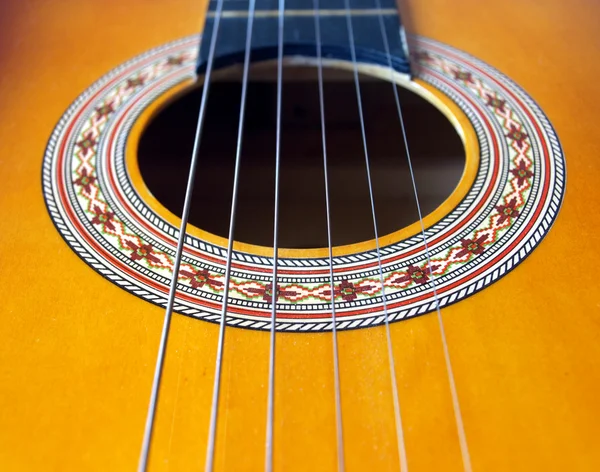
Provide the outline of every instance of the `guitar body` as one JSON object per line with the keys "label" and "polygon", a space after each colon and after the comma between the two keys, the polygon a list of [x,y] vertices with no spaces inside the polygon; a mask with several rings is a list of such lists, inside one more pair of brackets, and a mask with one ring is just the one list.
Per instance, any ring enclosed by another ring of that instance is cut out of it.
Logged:
{"label": "guitar body", "polygon": [[[403,23],[408,31],[469,53],[510,77],[536,101],[553,125],[564,151],[568,181],[562,207],[547,235],[522,263],[482,291],[441,309],[452,374],[450,378],[436,312],[390,324],[407,462],[409,470],[465,470],[450,379],[454,381],[473,471],[600,470],[600,402],[600,316],[596,262],[600,264],[599,237],[600,167],[597,123],[600,40],[596,32],[600,6],[592,2],[474,1],[403,1]],[[132,295],[93,270],[66,244],[51,220],[40,181],[43,157],[55,125],[74,99],[108,71],[152,48],[198,33],[205,6],[193,1],[143,2],[138,0],[45,2],[14,0],[0,5],[0,176],[0,278],[2,342],[0,346],[0,464],[1,470],[135,470],[138,460],[165,309]],[[337,464],[332,332],[278,332],[275,357],[274,470],[336,470]],[[219,325],[176,313],[172,321],[148,470],[157,471],[200,470],[205,464]],[[337,331],[345,462],[347,470],[398,470],[400,465],[385,325]],[[266,330],[226,328],[215,451],[216,470],[259,470],[264,467],[270,335]],[[467,118],[456,108],[455,120],[463,129],[467,156],[474,145]],[[142,124],[133,126],[132,147],[140,137]],[[449,199],[438,213],[447,213],[456,202]],[[405,233],[419,234],[418,224]],[[166,215],[177,226],[179,219]]]}

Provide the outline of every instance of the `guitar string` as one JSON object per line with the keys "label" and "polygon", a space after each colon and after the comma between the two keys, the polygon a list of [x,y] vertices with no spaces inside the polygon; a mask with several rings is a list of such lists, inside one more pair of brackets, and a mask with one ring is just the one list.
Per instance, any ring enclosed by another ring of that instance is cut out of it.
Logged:
{"label": "guitar string", "polygon": [[239,116],[235,164],[229,227],[225,280],[221,314],[219,326],[219,333],[211,410],[205,468],[206,472],[213,471],[216,437],[222,368],[227,311],[229,298],[229,289],[235,227],[235,219],[237,206],[239,179],[239,175],[241,160],[243,135],[250,63],[250,58],[255,6],[255,0],[250,0],[248,10],[248,18],[246,36],[244,63],[242,82],[241,100]]}
{"label": "guitar string", "polygon": [[271,289],[271,313],[268,384],[267,415],[267,423],[265,445],[265,472],[271,472],[273,468],[274,410],[275,361],[276,314],[278,294],[277,279],[279,211],[279,179],[280,173],[281,139],[282,93],[283,58],[284,13],[285,0],[279,0],[278,7],[278,45],[277,68],[277,92],[276,149],[274,207],[273,250],[273,267]]}
{"label": "guitar string", "polygon": [[[183,370],[184,359],[186,356],[187,341],[190,325],[192,320],[188,318],[186,321],[186,327],[184,332],[183,347],[178,367],[177,381],[175,393],[175,397],[169,435],[169,439],[167,449],[167,458],[170,458],[171,454],[173,440],[175,427],[176,413],[179,401],[179,395]],[[169,472],[171,463],[169,459],[166,466],[166,472]]]}
{"label": "guitar string", "polygon": [[356,53],[351,15],[349,13],[350,9],[349,0],[344,0],[345,5],[347,12],[346,19],[352,60],[354,81],[361,127],[361,132],[368,184],[376,247],[376,251],[378,260],[378,269],[380,281],[382,289],[382,296],[384,312],[388,354],[394,407],[397,444],[401,470],[405,472],[408,470],[403,428],[395,368],[395,361],[389,322],[389,318],[383,273],[374,200],[372,182],[370,170],[370,163],[368,151],[359,77],[357,64]]}
{"label": "guitar string", "polygon": [[323,82],[321,40],[320,21],[319,4],[319,0],[314,0],[315,18],[315,26],[317,61],[320,112],[321,132],[323,155],[324,181],[326,210],[329,263],[330,288],[332,319],[333,357],[334,375],[335,403],[337,442],[338,468],[338,472],[343,472],[345,468],[342,414],[341,405],[341,394],[339,364],[337,333],[337,323],[335,305],[335,292],[333,262],[332,237],[331,227],[328,168],[327,161],[326,129],[325,116]]}
{"label": "guitar string", "polygon": [[[390,72],[390,82],[392,85],[399,121],[401,126],[404,145],[411,178],[412,185],[416,203],[424,246],[430,275],[442,343],[446,367],[448,374],[451,394],[458,433],[464,470],[468,472],[472,471],[468,445],[467,441],[456,388],[443,321],[440,308],[439,299],[433,275],[431,272],[431,258],[426,236],[425,230],[415,177],[411,159],[401,105],[396,83],[395,82],[390,49],[388,40],[382,15],[379,13],[378,18],[388,63],[388,67]],[[379,10],[381,8],[380,0],[375,0]]]}
{"label": "guitar string", "polygon": [[[179,269],[185,237],[198,155],[198,151],[203,125],[217,34],[221,15],[223,0],[218,0],[205,77],[205,82],[190,167],[172,281],[161,338],[139,467],[140,472],[146,470],[166,349]],[[254,5],[255,0],[250,0],[243,87],[234,182],[234,191],[231,214],[223,308],[221,318],[213,400],[207,457],[206,470],[213,470],[214,448],[226,312],[227,307],[235,216],[245,101]],[[283,39],[283,11],[285,0],[279,0],[279,10],[277,128],[274,236],[273,296],[272,301],[268,423],[266,471],[272,471],[273,405],[275,328],[277,289],[277,238],[278,216],[280,139],[281,125],[281,78]],[[354,71],[354,75],[366,163],[383,299],[395,405],[397,433],[402,470],[407,470],[393,358],[385,292],[370,173],[361,97],[351,19],[347,14],[347,19]],[[331,285],[334,344],[334,368],[336,380],[336,413],[338,433],[338,468],[343,471],[343,437],[341,431],[340,399],[333,284],[332,252],[327,181],[327,166],[325,141],[322,81],[319,35],[318,42],[319,81],[325,178]],[[458,402],[435,284],[432,280],[434,294],[447,367],[449,375],[465,470],[471,470],[468,450]],[[415,181],[397,89],[392,81],[397,108],[402,129],[429,268],[431,263],[427,245]],[[381,15],[378,15],[391,71],[391,59]],[[318,30],[318,7],[315,26]],[[344,0],[348,11],[348,0]]]}
{"label": "guitar string", "polygon": [[207,104],[216,45],[216,41],[220,23],[222,9],[224,0],[218,0],[214,26],[211,37],[203,90],[195,135],[192,155],[186,188],[179,235],[173,268],[173,272],[164,319],[148,409],[138,467],[138,472],[145,472],[147,469],[151,442],[153,434],[156,413],[161,382],[174,304],[177,288],[177,284],[185,239],[189,214],[191,206],[196,169],[199,158],[199,149]]}

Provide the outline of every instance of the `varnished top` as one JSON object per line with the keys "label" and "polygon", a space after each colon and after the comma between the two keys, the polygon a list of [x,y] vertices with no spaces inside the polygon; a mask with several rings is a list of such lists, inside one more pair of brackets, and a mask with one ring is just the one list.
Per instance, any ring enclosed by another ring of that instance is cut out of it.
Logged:
{"label": "varnished top", "polygon": [[[199,30],[196,0],[174,0],[168,3],[132,1],[29,1],[0,2],[0,174],[3,178],[0,196],[0,286],[3,341],[0,347],[0,445],[0,468],[7,470],[135,470],[163,310],[144,303],[95,274],[63,243],[44,208],[39,178],[42,155],[54,125],[74,98],[104,73],[145,50]],[[600,386],[600,314],[596,268],[600,260],[599,244],[600,168],[597,123],[600,38],[597,34],[598,4],[592,1],[533,1],[421,0],[402,3],[403,21],[408,30],[446,42],[491,64],[520,84],[537,101],[554,124],[567,158],[567,193],[558,218],[547,238],[518,269],[481,293],[442,311],[474,471],[600,470],[598,390]],[[276,417],[283,419],[275,432],[275,467],[279,470],[335,470],[331,361],[331,337],[310,334],[300,338],[283,335],[277,349]],[[426,317],[392,326],[410,470],[463,470],[436,317]],[[200,469],[204,461],[217,326],[176,316],[167,361],[152,468],[165,471]],[[383,330],[344,332],[340,337],[342,403],[349,412],[344,422],[348,470],[397,470],[389,389]],[[268,337],[250,331],[232,330],[227,332],[220,435],[217,444],[217,470],[263,469]]]}

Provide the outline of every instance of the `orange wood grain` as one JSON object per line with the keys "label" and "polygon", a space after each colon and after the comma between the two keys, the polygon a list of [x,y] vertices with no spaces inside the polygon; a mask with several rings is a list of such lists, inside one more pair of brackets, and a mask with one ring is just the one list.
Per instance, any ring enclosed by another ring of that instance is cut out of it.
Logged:
{"label": "orange wood grain", "polygon": [[[48,218],[41,193],[40,176],[43,151],[54,125],[74,98],[105,72],[144,50],[200,30],[202,6],[196,1],[89,0],[17,0],[0,2],[0,331],[0,469],[66,471],[135,470],[162,320],[162,310],[131,296],[94,273],[64,243]],[[565,202],[553,229],[535,252],[511,274],[475,296],[442,311],[474,471],[599,470],[600,304],[598,297],[600,167],[597,122],[600,38],[596,35],[600,5],[590,0],[546,1],[409,0],[402,5],[410,30],[461,48],[506,73],[529,92],[549,116],[558,133],[567,157],[568,184]],[[331,335],[279,335],[277,351],[275,462],[276,470],[333,470],[336,464]],[[432,315],[392,325],[392,330],[409,468],[414,470],[462,470],[461,461],[437,319]],[[153,471],[201,470],[204,463],[218,327],[175,315],[150,466]],[[383,328],[339,333],[343,413],[348,470],[398,470]],[[226,339],[216,465],[217,470],[253,470],[263,468],[266,406],[268,334],[228,329]]]}

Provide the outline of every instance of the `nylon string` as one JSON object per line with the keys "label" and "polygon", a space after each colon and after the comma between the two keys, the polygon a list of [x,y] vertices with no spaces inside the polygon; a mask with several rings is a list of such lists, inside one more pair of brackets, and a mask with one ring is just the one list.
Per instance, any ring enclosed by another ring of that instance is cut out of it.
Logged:
{"label": "nylon string", "polygon": [[213,470],[217,427],[218,409],[219,404],[222,364],[227,311],[229,298],[230,277],[233,248],[238,191],[239,173],[241,160],[243,131],[244,126],[250,58],[255,5],[255,0],[250,0],[248,11],[248,19],[246,37],[241,99],[237,140],[236,155],[229,228],[227,255],[225,281],[219,332],[211,411],[206,458],[205,471],[209,472]]}
{"label": "nylon string", "polygon": [[[146,472],[151,444],[174,303],[187,226],[203,128],[218,33],[224,0],[218,0],[214,16],[215,20],[210,44],[204,83],[186,189],[182,217],[171,282],[157,357],[138,468],[138,472]],[[220,324],[205,471],[213,470],[222,362],[230,277],[241,152],[250,59],[250,49],[255,6],[255,0],[250,0],[249,7],[241,102],[227,254],[224,294]],[[271,472],[273,467],[274,382],[275,378],[275,343],[277,282],[279,189],[281,130],[283,43],[285,0],[279,0],[278,27],[277,112],[273,264],[269,366],[269,391],[268,395],[265,470]],[[376,217],[362,102],[349,0],[344,0],[364,152],[382,293],[393,396],[399,457],[402,470],[408,470],[395,368]],[[335,304],[327,160],[318,0],[314,0],[315,10],[315,27],[317,39],[317,55],[327,220],[332,306],[332,321],[338,464],[338,470],[344,471],[344,457]],[[431,280],[460,443],[464,469],[471,472],[470,457],[463,424],[435,282]],[[418,195],[397,88],[394,82],[391,55],[382,17],[379,13],[378,18],[388,60],[388,64],[411,177],[428,265],[432,267]],[[380,1],[376,0],[379,10]]]}
{"label": "nylon string", "polygon": [[216,43],[224,0],[218,0],[214,26],[211,37],[203,90],[198,117],[193,149],[187,183],[179,235],[175,257],[171,282],[157,357],[153,381],[138,466],[138,471],[143,472],[147,470],[150,449],[153,432],[166,351],[167,347],[179,272],[183,251],[197,165],[199,158],[199,149],[202,133],[210,85],[210,79],[213,67]]}
{"label": "nylon string", "polygon": [[352,21],[350,13],[350,9],[349,0],[344,0],[351,55],[352,60],[354,81],[356,92],[362,139],[366,168],[371,208],[376,246],[376,250],[378,262],[378,269],[382,293],[389,363],[390,369],[390,378],[392,387],[397,443],[400,464],[401,470],[405,472],[408,470],[400,405],[396,377],[394,355],[389,322],[389,315],[387,307],[387,299],[385,289],[381,257],[373,193],[372,181],[370,171],[370,163],[366,135],[359,77],[357,64]]}
{"label": "nylon string", "polygon": [[277,68],[277,99],[276,146],[274,216],[273,251],[273,267],[271,289],[271,313],[270,336],[269,363],[268,391],[265,451],[265,471],[271,472],[273,468],[274,408],[275,362],[276,312],[278,293],[277,281],[278,247],[279,205],[279,180],[280,170],[281,136],[282,94],[283,48],[284,18],[285,0],[279,0],[278,13],[278,45]]}
{"label": "nylon string", "polygon": [[[444,326],[434,277],[432,276],[431,281],[443,348],[445,361],[449,379],[451,394],[459,439],[464,470],[468,472],[472,470],[469,451],[464,428],[449,352],[447,340],[445,334]],[[412,165],[405,126],[398,91],[395,82],[390,49],[382,15],[380,13],[378,17],[385,50],[388,61],[388,67],[390,71],[390,82],[393,88],[395,101],[402,132],[403,139],[416,203],[424,246],[427,259],[427,266],[431,269],[431,259],[424,226],[416,182]],[[376,0],[377,7],[381,9],[380,0]]]}
{"label": "nylon string", "polygon": [[319,0],[314,0],[315,18],[315,25],[318,77],[321,130],[324,176],[328,244],[330,285],[332,320],[333,354],[335,399],[336,426],[337,440],[338,471],[343,472],[345,468],[342,414],[341,405],[341,395],[339,365],[337,334],[337,323],[335,307],[335,290],[333,268],[332,234],[331,230],[330,215],[329,185],[327,159],[326,133],[323,82],[321,41]]}

